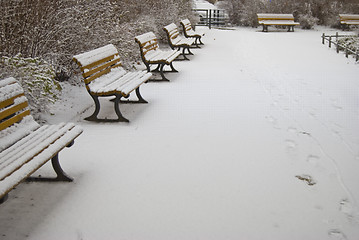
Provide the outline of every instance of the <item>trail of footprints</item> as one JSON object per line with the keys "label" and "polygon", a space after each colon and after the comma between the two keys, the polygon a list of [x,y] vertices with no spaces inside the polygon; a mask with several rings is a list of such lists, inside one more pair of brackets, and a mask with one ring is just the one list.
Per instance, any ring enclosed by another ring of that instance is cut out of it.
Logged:
{"label": "trail of footprints", "polygon": [[[349,221],[356,221],[353,212],[353,207],[348,199],[342,199],[339,204],[339,209],[342,213],[346,215]],[[325,167],[321,165],[320,160],[320,156],[313,154],[308,154],[305,161],[313,167],[320,171],[325,171]],[[312,176],[308,174],[302,173],[304,174],[299,174],[294,177],[311,187],[318,183],[316,179]],[[339,240],[348,240],[347,236],[339,229],[331,229],[327,232],[330,239]],[[290,155],[294,153],[298,145],[296,141],[289,138],[284,141],[286,152]],[[271,124],[274,129],[279,130],[283,129],[279,125],[278,121],[275,117],[271,116],[267,116],[266,119],[270,125]],[[304,135],[311,136],[309,132],[300,131],[295,127],[291,126],[287,128],[287,132],[291,134],[300,135]]]}

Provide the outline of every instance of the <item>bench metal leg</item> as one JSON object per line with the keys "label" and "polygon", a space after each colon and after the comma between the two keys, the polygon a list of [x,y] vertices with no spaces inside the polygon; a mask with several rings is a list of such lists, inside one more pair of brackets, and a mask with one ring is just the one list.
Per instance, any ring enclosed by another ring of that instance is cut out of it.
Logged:
{"label": "bench metal leg", "polygon": [[4,203],[8,198],[8,194],[4,195],[1,199],[0,197],[0,204]]}
{"label": "bench metal leg", "polygon": [[141,88],[139,87],[137,88],[136,89],[136,95],[138,99],[137,101],[127,100],[120,100],[120,103],[126,103],[124,104],[129,103],[149,103],[141,96],[139,88]]}
{"label": "bench metal leg", "polygon": [[85,120],[92,121],[98,121],[99,119],[98,120],[97,116],[100,110],[100,103],[98,99],[98,96],[92,95],[90,92],[90,94],[94,101],[95,105],[95,109],[94,113],[90,116],[86,118],[85,119]]}
{"label": "bench metal leg", "polygon": [[100,119],[97,117],[100,110],[100,103],[98,97],[98,96],[90,94],[93,99],[95,103],[95,110],[93,114],[85,119],[85,120],[89,121],[104,122],[129,122],[129,120],[123,117],[120,111],[119,106],[120,99],[122,96],[118,94],[115,94],[116,98],[114,100],[114,106],[115,112],[118,118],[116,119]]}
{"label": "bench metal leg", "polygon": [[205,44],[201,41],[201,37],[198,37],[198,38],[200,45],[204,45]]}
{"label": "bench metal leg", "polygon": [[160,68],[160,74],[162,78],[162,81],[171,81],[165,77],[164,74],[163,69],[165,65],[166,64],[162,64]]}
{"label": "bench metal leg", "polygon": [[175,61],[176,61],[190,60],[191,59],[187,58],[185,51],[186,49],[184,46],[182,49],[182,54],[181,54],[183,57],[183,59],[180,59],[176,58]]}
{"label": "bench metal leg", "polygon": [[[69,177],[63,170],[59,162],[59,153],[57,153],[53,158],[52,156],[51,162],[54,170],[57,176],[58,177],[52,178],[44,177],[38,176],[40,177],[29,177],[25,180],[28,182],[53,182],[57,181],[66,182],[72,182],[73,180],[73,178]],[[71,143],[67,145],[67,147],[71,147],[74,143],[74,141],[71,142]]]}
{"label": "bench metal leg", "polygon": [[104,119],[104,121],[115,122],[113,121],[120,122],[129,122],[129,120],[123,117],[121,113],[119,108],[119,104],[121,97],[120,95],[116,94],[116,97],[114,102],[114,106],[116,114],[118,117],[118,119],[116,120]]}
{"label": "bench metal leg", "polygon": [[170,66],[172,70],[172,72],[177,72],[179,71],[175,69],[172,62],[171,61]]}

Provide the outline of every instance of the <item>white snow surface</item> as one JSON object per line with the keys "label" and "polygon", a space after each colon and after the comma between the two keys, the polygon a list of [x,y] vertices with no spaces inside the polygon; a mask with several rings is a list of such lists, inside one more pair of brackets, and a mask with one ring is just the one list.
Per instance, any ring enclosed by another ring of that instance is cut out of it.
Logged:
{"label": "white snow surface", "polygon": [[[72,183],[37,183],[21,184],[9,194],[9,199],[0,206],[0,239],[53,239],[161,240],[276,239],[306,240],[339,239],[359,239],[359,170],[359,64],[321,43],[321,33],[336,33],[332,29],[302,30],[298,28],[293,32],[271,28],[264,34],[260,28],[239,28],[234,30],[208,30],[203,38],[204,46],[200,49],[193,49],[189,61],[173,62],[179,73],[166,73],[171,82],[148,83],[141,86],[141,94],[149,104],[120,104],[121,112],[131,123],[100,123],[88,122],[82,119],[92,114],[95,105],[84,87],[75,87],[65,84],[62,99],[52,108],[52,114],[43,116],[49,123],[74,122],[85,130],[73,146],[60,152],[60,161],[64,170],[76,180]],[[101,116],[115,117],[113,103],[101,97]],[[36,174],[51,175],[53,171],[50,165],[45,165]]]}
{"label": "white snow surface", "polygon": [[194,2],[196,10],[197,9],[217,9],[217,7],[213,4],[205,0],[195,0]]}

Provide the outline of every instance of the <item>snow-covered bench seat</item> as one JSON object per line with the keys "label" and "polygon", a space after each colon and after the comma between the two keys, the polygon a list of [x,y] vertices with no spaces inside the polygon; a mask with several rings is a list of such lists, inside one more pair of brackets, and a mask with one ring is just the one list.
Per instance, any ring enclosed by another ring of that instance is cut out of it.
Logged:
{"label": "snow-covered bench seat", "polygon": [[181,53],[180,51],[171,49],[167,50],[163,50],[159,48],[159,45],[156,37],[153,32],[148,32],[141,35],[135,37],[135,40],[139,45],[141,57],[143,62],[146,66],[148,72],[152,72],[151,71],[150,65],[157,64],[157,68],[152,71],[159,71],[161,75],[162,79],[159,81],[170,81],[164,75],[164,66],[168,64],[171,68],[171,72],[178,72],[173,66],[173,62]]}
{"label": "snow-covered bench seat", "polygon": [[201,40],[202,36],[204,36],[204,33],[193,30],[191,23],[188,19],[184,19],[180,21],[180,23],[183,29],[184,36],[187,38],[194,38],[195,40],[195,44],[198,48],[200,46],[198,45],[203,45],[203,43]]}
{"label": "snow-covered bench seat", "polygon": [[176,49],[181,50],[182,48],[182,54],[185,60],[189,60],[186,56],[185,50],[187,50],[188,54],[192,55],[194,54],[190,51],[190,47],[194,44],[195,40],[194,38],[186,38],[181,36],[176,25],[173,23],[170,24],[164,27],[164,30],[166,33],[169,45],[172,49]]}
{"label": "snow-covered bench seat", "polygon": [[79,136],[82,132],[81,128],[71,123],[63,123],[56,125],[46,125],[40,126],[32,117],[28,108],[28,102],[21,87],[14,78],[7,78],[0,81],[0,204],[6,199],[9,192],[20,183],[28,178],[51,158],[53,167],[57,175],[57,178],[33,178],[33,180],[60,181],[72,181],[72,179],[64,173],[59,163],[58,154],[64,147],[69,147],[74,143],[74,139]]}
{"label": "snow-covered bench seat", "polygon": [[340,22],[341,26],[342,24],[343,29],[348,28],[349,28],[350,25],[359,25],[359,15],[357,14],[339,14]]}
{"label": "snow-covered bench seat", "polygon": [[[135,72],[126,71],[122,66],[117,48],[111,44],[74,56],[73,59],[80,67],[85,83],[86,89],[93,99],[95,104],[95,110],[93,114],[85,119],[91,121],[114,122],[112,121],[129,122],[129,120],[122,116],[119,107],[119,103],[146,103],[148,102],[141,97],[139,86],[149,80],[152,74],[145,71],[133,71]],[[108,97],[110,96],[114,96],[114,106],[115,112],[118,118],[116,119],[99,119],[97,116],[100,111],[100,106],[99,97]],[[130,93],[136,89],[136,96],[138,97],[138,101],[121,101],[121,97],[128,98]]]}
{"label": "snow-covered bench seat", "polygon": [[298,22],[294,22],[294,16],[291,14],[270,14],[264,13],[266,14],[260,13],[257,14],[258,19],[258,23],[263,26],[263,32],[266,31],[268,31],[268,26],[272,25],[287,26],[288,26],[288,31],[294,31],[294,26],[299,25],[299,23]]}

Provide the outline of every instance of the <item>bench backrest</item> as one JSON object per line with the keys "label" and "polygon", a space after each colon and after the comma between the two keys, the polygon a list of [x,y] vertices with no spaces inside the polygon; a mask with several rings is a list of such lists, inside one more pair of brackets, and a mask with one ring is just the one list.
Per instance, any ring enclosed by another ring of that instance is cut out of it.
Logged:
{"label": "bench backrest", "polygon": [[294,16],[291,14],[263,14],[259,13],[258,15],[257,13],[258,21],[263,21],[267,20],[271,21],[282,20],[287,20],[294,21]]}
{"label": "bench backrest", "polygon": [[1,131],[13,125],[13,124],[21,122],[22,119],[27,116],[30,115],[30,111],[28,107],[28,103],[27,99],[24,94],[23,88],[20,85],[13,77],[0,80],[0,131]]}
{"label": "bench backrest", "polygon": [[187,19],[182,19],[184,20],[180,20],[182,21],[180,22],[183,27],[184,31],[189,31],[193,30],[192,27],[192,26],[189,20]]}
{"label": "bench backrest", "polygon": [[352,20],[359,21],[359,15],[351,14],[339,14],[340,20],[343,21]]}
{"label": "bench backrest", "polygon": [[149,32],[135,37],[135,40],[139,45],[142,59],[146,61],[146,55],[150,54],[158,49],[159,49],[159,47],[157,39],[154,33],[153,32]]}
{"label": "bench backrest", "polygon": [[177,38],[180,34],[177,27],[174,23],[172,23],[164,27],[164,29],[167,34],[170,41],[171,41]]}
{"label": "bench backrest", "polygon": [[88,85],[92,81],[101,76],[110,72],[112,68],[120,67],[122,65],[120,60],[118,51],[116,47],[112,44],[108,44],[108,45],[74,56],[73,59],[80,67],[81,71],[82,71],[87,90],[89,90]]}

